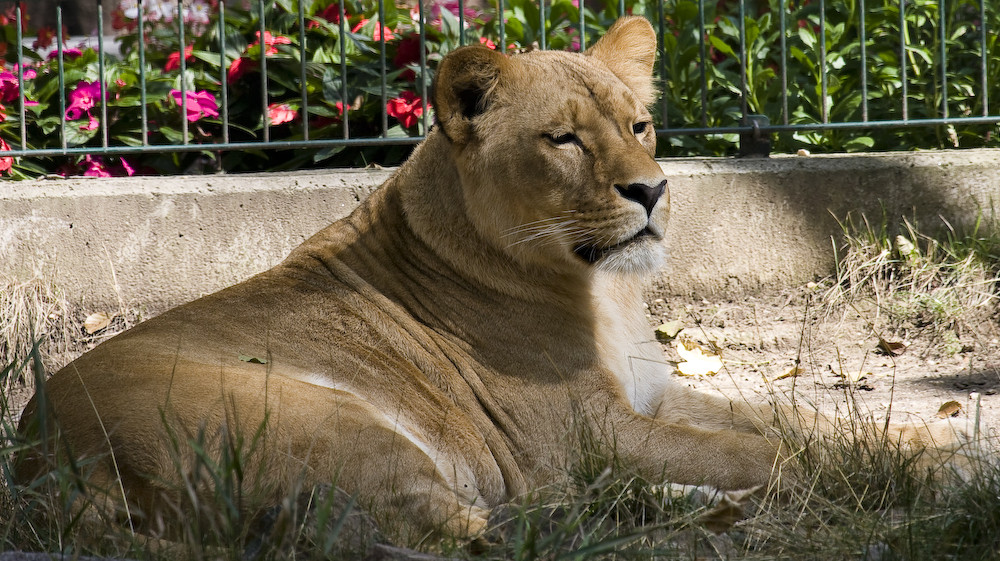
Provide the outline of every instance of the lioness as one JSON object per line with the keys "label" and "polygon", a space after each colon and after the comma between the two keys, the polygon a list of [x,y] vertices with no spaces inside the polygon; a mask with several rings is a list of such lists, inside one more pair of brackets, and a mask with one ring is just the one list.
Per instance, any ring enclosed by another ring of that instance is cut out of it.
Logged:
{"label": "lioness", "polygon": [[[203,436],[209,448],[253,441],[243,471],[260,475],[245,491],[261,504],[278,501],[290,488],[333,481],[380,516],[404,521],[394,531],[402,541],[426,534],[473,536],[483,531],[492,507],[564,477],[580,446],[571,427],[582,424],[643,478],[737,489],[769,484],[783,460],[779,439],[764,435],[771,416],[766,410],[673,386],[642,309],[642,279],[662,265],[669,200],[665,176],[653,157],[656,139],[647,106],[653,101],[655,34],[646,19],[622,18],[587,53],[533,52],[509,57],[479,46],[457,49],[440,63],[433,100],[438,123],[405,164],[349,216],[314,235],[277,266],[242,283],[164,313],[100,345],[55,374],[25,410],[24,429],[59,426],[61,441],[47,449],[97,459],[86,466],[87,479],[122,513],[153,533],[173,514],[190,454],[178,457],[171,442]],[[18,469],[24,482],[44,472],[55,453],[24,455]]]}

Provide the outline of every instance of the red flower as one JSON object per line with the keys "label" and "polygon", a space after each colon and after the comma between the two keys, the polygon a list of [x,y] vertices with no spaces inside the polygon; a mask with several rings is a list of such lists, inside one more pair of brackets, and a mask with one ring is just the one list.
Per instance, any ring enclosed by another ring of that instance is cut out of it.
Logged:
{"label": "red flower", "polygon": [[255,70],[257,67],[257,62],[251,59],[245,57],[241,57],[234,60],[230,66],[227,73],[227,79],[228,83],[233,84],[243,77],[248,72]]}
{"label": "red flower", "polygon": [[[479,40],[481,44],[492,50],[496,50],[497,46],[493,41],[486,37],[480,37]],[[577,47],[578,50],[578,44]]]}
{"label": "red flower", "polygon": [[[383,36],[383,28],[380,22],[376,21],[373,33],[373,39],[376,41],[381,41]],[[371,20],[363,18],[352,30],[355,34]],[[395,37],[391,29],[385,29],[385,41],[393,40]]]}
{"label": "red flower", "polygon": [[417,124],[418,119],[423,113],[423,100],[413,92],[409,91],[403,91],[399,97],[389,100],[387,104],[386,109],[388,115],[396,118],[404,128],[410,128]]}
{"label": "red flower", "polygon": [[[13,157],[5,156],[0,158],[0,172],[7,172],[9,175],[12,174],[11,169],[13,165]],[[9,145],[0,137],[0,153],[2,153],[10,150]]]}
{"label": "red flower", "polygon": [[268,106],[268,118],[271,125],[277,125],[289,122],[295,119],[297,115],[297,111],[291,108],[288,104],[280,103],[273,103]]}
{"label": "red flower", "polygon": [[[340,3],[334,3],[329,5],[316,15],[314,17],[336,24],[340,23]],[[307,25],[307,29],[315,29],[320,27],[320,24],[316,20],[311,20]],[[345,9],[345,17],[348,15]]]}
{"label": "red flower", "polygon": [[[164,70],[167,71],[178,70],[180,67],[180,51],[170,53],[164,66]],[[193,44],[184,48],[184,55],[185,61],[193,60]]]}
{"label": "red flower", "polygon": [[[273,45],[282,44],[291,44],[291,40],[289,38],[282,36],[274,36],[269,32],[265,30],[264,35],[265,55],[271,55],[276,54],[280,51]],[[255,34],[258,40],[248,46],[248,50],[253,47],[260,45],[260,33],[258,30]]]}
{"label": "red flower", "polygon": [[[0,27],[5,26],[16,21],[17,12],[16,11],[17,5],[10,5],[0,16]],[[21,15],[21,21],[22,33],[27,32],[29,17],[27,10],[26,2],[23,1],[19,2]]]}
{"label": "red flower", "polygon": [[51,26],[46,26],[39,29],[37,38],[33,43],[33,48],[37,50],[47,48],[51,45],[55,36],[55,31]]}
{"label": "red flower", "polygon": [[419,35],[412,34],[402,39],[399,43],[396,54],[393,59],[394,66],[400,69],[404,69],[400,76],[401,79],[411,82],[415,80],[415,72],[407,67],[420,61],[420,44]]}

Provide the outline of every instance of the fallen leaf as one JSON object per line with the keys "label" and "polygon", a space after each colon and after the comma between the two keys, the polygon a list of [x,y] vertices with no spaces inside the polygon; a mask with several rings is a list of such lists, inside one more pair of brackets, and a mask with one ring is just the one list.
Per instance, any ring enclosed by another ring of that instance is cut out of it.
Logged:
{"label": "fallen leaf", "polygon": [[680,331],[685,327],[681,320],[674,320],[662,324],[655,329],[655,336],[658,341],[663,342],[668,342],[674,339]]}
{"label": "fallen leaf", "polygon": [[245,355],[239,355],[239,360],[250,363],[257,364],[267,364],[268,361],[266,359]]}
{"label": "fallen leaf", "polygon": [[106,328],[110,323],[113,316],[110,316],[102,312],[97,312],[89,315],[85,320],[83,325],[87,334],[93,334],[96,332]]}
{"label": "fallen leaf", "polygon": [[761,490],[763,486],[756,486],[749,489],[726,492],[714,507],[698,517],[698,521],[707,529],[717,535],[728,530],[731,526],[745,517],[745,508],[754,494]]}
{"label": "fallen leaf", "polygon": [[697,376],[712,375],[718,372],[722,367],[722,361],[719,355],[706,351],[696,343],[689,341],[685,341],[678,339],[675,343],[675,347],[679,356],[683,360],[677,364],[678,371],[683,375],[688,376]]}
{"label": "fallen leaf", "polygon": [[962,410],[962,405],[956,401],[949,401],[943,404],[942,404],[937,413],[937,417],[944,419],[950,417],[958,416]]}
{"label": "fallen leaf", "polygon": [[858,371],[854,372],[849,372],[843,377],[847,380],[854,385],[870,376],[874,375],[870,372],[865,372]]}
{"label": "fallen leaf", "polygon": [[888,341],[880,337],[879,338],[878,344],[876,350],[881,354],[892,356],[897,356],[903,353],[908,346],[902,341]]}
{"label": "fallen leaf", "polygon": [[773,381],[781,380],[786,378],[798,376],[800,374],[804,373],[804,369],[797,366],[794,366],[782,374],[774,378],[773,377]]}

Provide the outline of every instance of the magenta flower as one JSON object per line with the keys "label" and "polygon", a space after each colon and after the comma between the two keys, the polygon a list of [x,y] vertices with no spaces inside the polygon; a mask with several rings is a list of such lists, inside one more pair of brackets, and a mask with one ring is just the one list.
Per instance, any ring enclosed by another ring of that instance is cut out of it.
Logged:
{"label": "magenta flower", "polygon": [[99,120],[92,115],[87,114],[89,118],[87,123],[79,127],[81,131],[89,131],[97,129],[99,126]]}
{"label": "magenta flower", "polygon": [[[68,60],[72,60],[82,55],[82,50],[77,48],[67,48],[63,50],[63,55],[64,59]],[[49,60],[54,59],[58,57],[58,50],[52,50],[47,57]]]}
{"label": "magenta flower", "polygon": [[[187,111],[186,120],[193,122],[197,121],[203,117],[219,117],[218,108],[215,96],[211,93],[203,90],[197,92],[189,91],[186,92]],[[170,95],[174,100],[178,106],[181,106],[181,92],[175,89],[170,91]]]}
{"label": "magenta flower", "polygon": [[90,115],[90,110],[95,107],[100,97],[101,86],[99,82],[92,82],[80,81],[74,91],[70,92],[69,97],[69,104],[65,115],[67,120],[76,120],[81,118],[85,114]]}
{"label": "magenta flower", "polygon": [[81,167],[84,171],[83,175],[90,177],[111,177],[112,175],[105,165],[103,158],[99,157],[100,156],[94,157],[88,154],[81,163]]}
{"label": "magenta flower", "polygon": [[4,103],[8,103],[18,99],[19,89],[18,81],[16,75],[8,71],[0,72],[0,102]]}

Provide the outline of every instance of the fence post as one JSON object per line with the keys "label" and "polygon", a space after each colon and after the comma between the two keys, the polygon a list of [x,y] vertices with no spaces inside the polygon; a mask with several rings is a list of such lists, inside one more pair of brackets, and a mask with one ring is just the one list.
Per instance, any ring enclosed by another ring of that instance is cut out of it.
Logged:
{"label": "fence post", "polygon": [[745,158],[768,158],[771,150],[771,139],[770,135],[761,131],[761,127],[766,127],[770,124],[768,118],[763,115],[747,115],[740,119],[740,126],[751,126],[753,130],[746,132],[741,132],[738,157]]}

